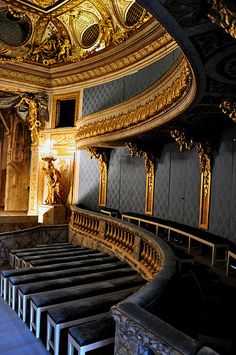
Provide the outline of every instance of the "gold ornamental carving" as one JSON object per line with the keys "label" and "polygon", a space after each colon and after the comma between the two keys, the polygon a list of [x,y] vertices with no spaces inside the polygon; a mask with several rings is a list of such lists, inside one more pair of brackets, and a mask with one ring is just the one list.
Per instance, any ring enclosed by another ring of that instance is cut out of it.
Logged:
{"label": "gold ornamental carving", "polygon": [[87,151],[91,158],[95,157],[98,161],[99,159],[100,173],[99,196],[98,202],[99,206],[104,207],[106,207],[107,186],[108,178],[108,168],[109,156],[108,151],[103,150],[100,148],[89,147],[88,146]]}
{"label": "gold ornamental carving", "polygon": [[221,102],[219,106],[224,114],[226,114],[232,121],[236,123],[236,101],[229,100],[225,100]]}
{"label": "gold ornamental carving", "polygon": [[187,137],[186,132],[184,129],[173,129],[175,130],[171,130],[170,133],[172,137],[173,138],[174,138],[176,142],[179,146],[180,151],[187,151],[192,149],[194,143],[192,138]]}
{"label": "gold ornamental carving", "polygon": [[158,91],[156,94],[156,89],[154,96],[150,98],[150,95],[145,102],[125,112],[118,113],[116,116],[113,116],[90,123],[82,125],[78,130],[76,137],[77,141],[89,138],[102,136],[106,134],[126,130],[134,126],[144,123],[146,123],[158,114],[159,116],[165,112],[178,102],[179,99],[183,100],[190,88],[192,81],[191,71],[187,61],[184,61],[184,65],[182,62],[182,69],[179,74],[179,75],[162,87],[160,86]]}
{"label": "gold ornamental carving", "polygon": [[227,2],[223,0],[207,0],[210,5],[210,10],[208,16],[210,20],[214,23],[218,24],[220,26],[224,29],[226,33],[230,34],[232,37],[236,39],[236,6],[229,3],[227,5]]}
{"label": "gold ornamental carving", "polygon": [[204,229],[208,229],[209,212],[210,204],[211,179],[211,162],[212,156],[210,146],[208,142],[207,141],[205,142],[201,142],[197,143],[197,149],[199,158],[201,173],[200,201],[199,222],[199,227],[203,228]]}
{"label": "gold ornamental carving", "polygon": [[39,114],[39,109],[42,109],[47,110],[47,106],[42,104],[38,98],[37,94],[21,94],[21,98],[19,102],[15,105],[16,109],[17,107],[21,108],[25,103],[28,107],[28,113],[29,118],[28,121],[29,129],[31,133],[31,145],[34,146],[38,145],[39,137],[39,130],[43,128],[44,128],[45,122],[44,120],[40,119]]}

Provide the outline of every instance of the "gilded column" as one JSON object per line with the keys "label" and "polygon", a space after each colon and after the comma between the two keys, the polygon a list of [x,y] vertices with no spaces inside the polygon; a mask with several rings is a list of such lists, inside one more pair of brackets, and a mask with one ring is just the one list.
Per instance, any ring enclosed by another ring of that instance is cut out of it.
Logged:
{"label": "gilded column", "polygon": [[153,215],[153,206],[154,194],[155,174],[155,159],[153,154],[144,153],[144,158],[146,173],[146,191],[145,210],[145,214]]}
{"label": "gilded column", "polygon": [[30,177],[30,181],[29,202],[29,207],[28,214],[37,214],[38,210],[38,186],[39,166],[39,149],[38,145],[32,145],[31,148],[31,160]]}
{"label": "gilded column", "polygon": [[211,152],[210,147],[208,142],[203,142],[205,143],[199,142],[201,143],[197,143],[197,149],[198,153],[201,172],[200,198],[199,219],[199,227],[204,229],[208,229],[209,212],[210,204],[211,182]]}

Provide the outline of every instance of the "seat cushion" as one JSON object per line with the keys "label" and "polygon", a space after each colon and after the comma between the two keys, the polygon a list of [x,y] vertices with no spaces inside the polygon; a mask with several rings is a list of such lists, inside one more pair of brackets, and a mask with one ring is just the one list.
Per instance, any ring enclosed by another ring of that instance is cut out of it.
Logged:
{"label": "seat cushion", "polygon": [[83,346],[87,345],[112,337],[114,337],[115,333],[115,322],[111,316],[109,315],[108,315],[94,321],[89,322],[70,328],[69,329],[69,333],[79,345],[80,347]]}

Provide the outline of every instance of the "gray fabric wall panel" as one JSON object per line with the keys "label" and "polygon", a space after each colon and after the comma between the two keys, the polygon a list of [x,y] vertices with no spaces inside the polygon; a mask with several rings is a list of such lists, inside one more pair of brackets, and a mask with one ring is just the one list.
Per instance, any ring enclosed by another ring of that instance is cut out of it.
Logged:
{"label": "gray fabric wall panel", "polygon": [[168,219],[181,223],[185,222],[184,221],[184,206],[185,190],[184,192],[185,186],[185,155],[177,151],[171,151],[170,181],[169,209],[169,214]]}
{"label": "gray fabric wall panel", "polygon": [[[231,210],[230,217],[230,234],[229,239],[235,243],[236,243],[236,142],[235,140],[231,140],[232,144],[233,142],[233,147],[232,152],[233,150],[232,167],[233,174],[232,177],[232,186],[231,201],[230,212]],[[234,138],[232,139],[236,139],[236,138]],[[236,133],[235,136],[236,137]]]}
{"label": "gray fabric wall panel", "polygon": [[83,105],[82,116],[84,116],[97,112],[106,108],[111,107],[128,99],[134,96],[143,91],[156,82],[171,66],[178,56],[181,50],[177,49],[163,58],[131,75],[128,75],[122,78],[103,84],[89,88],[85,88],[83,96]]}
{"label": "gray fabric wall panel", "polygon": [[170,153],[166,148],[162,153],[160,161],[157,164],[155,174],[155,178],[154,201],[154,215],[160,218],[166,219],[168,218],[169,204],[169,191],[170,169]]}
{"label": "gray fabric wall panel", "polygon": [[199,209],[200,191],[200,169],[198,157],[196,150],[194,150],[184,153],[185,157],[185,178],[184,211],[184,224],[196,227],[198,227],[199,213],[198,214]]}
{"label": "gray fabric wall panel", "polygon": [[99,168],[99,162],[96,158],[91,159],[86,151],[82,150],[80,153],[80,169],[79,180],[80,178],[79,185],[79,204],[81,204],[92,210],[98,210],[98,203],[99,181],[100,177]]}
{"label": "gray fabric wall panel", "polygon": [[126,154],[128,153],[127,149],[121,149],[115,149],[111,151],[111,152],[108,171],[108,176],[107,197],[107,207],[116,209],[120,210],[120,190],[121,168],[121,156],[122,154]]}
{"label": "gray fabric wall panel", "polygon": [[146,176],[144,162],[143,158],[133,157],[132,159],[130,155],[122,155],[121,164],[121,170],[120,193],[120,211],[130,211],[143,214],[145,209],[145,198]]}
{"label": "gray fabric wall panel", "polygon": [[[210,209],[209,222],[209,229],[212,233],[223,236],[229,239],[230,227],[230,207],[231,203],[232,183],[232,150],[233,144],[230,142],[223,141],[220,146],[219,150],[219,154],[215,156],[212,172],[211,197]],[[228,146],[229,142],[231,147]]]}
{"label": "gray fabric wall panel", "polygon": [[[165,145],[156,169],[155,176],[154,205],[154,211],[153,215],[164,219],[171,220],[198,228],[200,179],[200,170],[198,156],[195,149],[189,152],[180,153],[176,143]],[[236,143],[234,136],[236,137],[236,128],[225,132],[221,140],[218,153],[215,157],[213,166],[211,188],[211,200],[208,231],[236,242]],[[129,211],[144,214],[145,204],[146,176],[143,158],[132,158],[126,148],[112,150],[109,164],[108,175],[107,206],[121,211]],[[98,210],[99,167],[98,160],[90,159],[87,153],[81,151],[79,194],[79,202],[94,210]]]}

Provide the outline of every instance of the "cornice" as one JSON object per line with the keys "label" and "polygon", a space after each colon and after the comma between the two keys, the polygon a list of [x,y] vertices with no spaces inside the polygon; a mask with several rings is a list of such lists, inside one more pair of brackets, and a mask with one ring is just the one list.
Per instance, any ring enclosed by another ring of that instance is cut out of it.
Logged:
{"label": "cornice", "polygon": [[157,21],[152,21],[149,25],[128,40],[124,43],[109,50],[104,51],[80,62],[66,65],[66,64],[49,69],[38,65],[33,65],[28,63],[6,64],[0,64],[0,73],[1,81],[5,81],[15,83],[27,83],[36,88],[54,90],[58,90],[62,88],[68,87],[80,89],[86,87],[88,87],[116,79],[127,74],[131,71],[140,69],[158,60],[174,50],[177,46],[176,42],[172,38]]}
{"label": "cornice", "polygon": [[76,143],[78,148],[86,146],[113,145],[115,141],[123,140],[138,134],[143,133],[159,126],[169,121],[185,110],[191,103],[195,97],[196,89],[195,78],[189,63],[182,54],[169,70],[153,85],[145,91],[124,103],[112,107],[94,114],[86,116],[80,120],[76,139]]}

